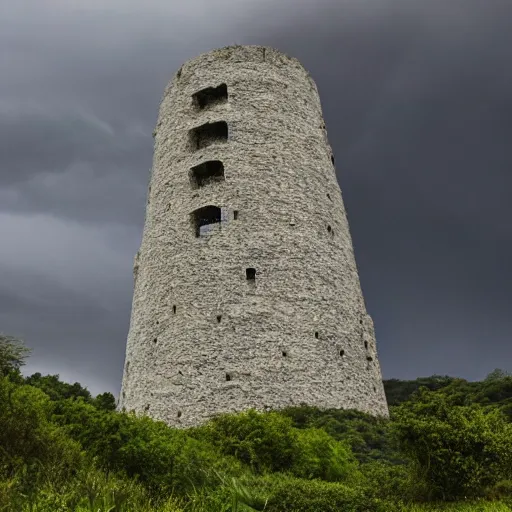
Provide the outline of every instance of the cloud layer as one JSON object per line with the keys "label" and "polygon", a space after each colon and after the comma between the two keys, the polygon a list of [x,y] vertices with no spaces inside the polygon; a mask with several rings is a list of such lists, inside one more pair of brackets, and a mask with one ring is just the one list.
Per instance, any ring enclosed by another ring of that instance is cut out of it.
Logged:
{"label": "cloud layer", "polygon": [[479,379],[496,367],[512,368],[511,308],[512,207],[507,194],[512,188],[512,70],[510,62],[512,4],[507,0],[462,0],[425,2],[400,0],[237,1],[141,2],[114,0],[108,3],[53,0],[0,2],[0,331],[24,337],[35,350],[27,371],[59,373],[64,379],[81,381],[94,392],[119,390],[132,293],[131,262],[140,242],[152,151],[151,135],[164,85],[184,61],[204,51],[231,44],[267,44],[300,58],[317,82],[352,229],[357,259],[368,307],[375,321],[384,376],[409,378],[438,372]]}

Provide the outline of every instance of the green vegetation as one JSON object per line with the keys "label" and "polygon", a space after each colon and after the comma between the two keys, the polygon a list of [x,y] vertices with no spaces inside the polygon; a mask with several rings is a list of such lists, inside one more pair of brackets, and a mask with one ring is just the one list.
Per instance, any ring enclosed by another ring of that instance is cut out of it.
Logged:
{"label": "green vegetation", "polygon": [[20,371],[29,352],[17,339],[0,335],[0,512],[239,512],[243,511],[294,512],[429,512],[492,512],[512,511],[512,376],[497,369],[481,382],[437,376],[410,381],[386,380],[385,387],[391,409],[391,420],[375,418],[356,411],[322,410],[311,407],[296,407],[277,412],[261,413],[252,410],[234,415],[223,415],[198,428],[177,430],[148,418],[115,411],[115,399],[109,392],[94,397],[79,384],[62,383],[58,376],[43,376],[38,373],[24,378]]}

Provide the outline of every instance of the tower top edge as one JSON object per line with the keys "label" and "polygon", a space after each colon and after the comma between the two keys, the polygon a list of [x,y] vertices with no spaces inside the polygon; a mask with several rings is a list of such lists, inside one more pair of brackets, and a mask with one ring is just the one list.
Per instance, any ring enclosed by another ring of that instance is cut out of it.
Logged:
{"label": "tower top edge", "polygon": [[299,60],[271,46],[255,45],[232,45],[218,48],[216,48],[202,53],[185,61],[182,65],[175,73],[168,86],[177,81],[184,79],[199,67],[205,67],[221,62],[234,66],[246,63],[261,63],[265,62],[278,67],[293,67],[303,72],[310,82],[316,87],[316,85],[309,72]]}

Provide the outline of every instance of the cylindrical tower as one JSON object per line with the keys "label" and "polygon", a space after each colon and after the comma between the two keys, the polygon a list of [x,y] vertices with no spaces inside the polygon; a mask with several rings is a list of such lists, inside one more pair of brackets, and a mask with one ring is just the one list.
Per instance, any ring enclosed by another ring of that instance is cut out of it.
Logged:
{"label": "cylindrical tower", "polygon": [[388,413],[377,355],[372,319],[366,313],[341,192],[336,179],[333,155],[327,139],[317,86],[299,62],[269,47],[235,46],[209,52],[187,62],[168,85],[161,104],[155,135],[154,157],[142,243],[135,260],[133,305],[119,407],[146,414],[176,426],[195,426],[214,414],[254,408],[264,410],[304,404],[327,408],[354,408],[380,416]]}

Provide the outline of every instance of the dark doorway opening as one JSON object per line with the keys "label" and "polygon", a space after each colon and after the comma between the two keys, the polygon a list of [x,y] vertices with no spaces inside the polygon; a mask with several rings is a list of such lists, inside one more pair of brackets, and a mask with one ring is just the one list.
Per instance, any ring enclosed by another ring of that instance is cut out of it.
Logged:
{"label": "dark doorway opening", "polygon": [[190,131],[191,144],[194,149],[201,149],[210,146],[211,144],[218,143],[227,142],[228,136],[228,124],[224,121],[218,121],[220,122],[207,123],[195,128]]}
{"label": "dark doorway opening", "polygon": [[189,175],[191,184],[194,189],[200,188],[212,183],[219,182],[224,180],[224,166],[222,162],[217,160],[211,160],[213,161],[208,161],[191,168]]}
{"label": "dark doorway opening", "polygon": [[194,103],[199,109],[203,109],[213,105],[221,103],[226,102],[228,98],[228,94],[227,85],[223,83],[216,87],[209,87],[201,90],[196,93],[192,96]]}

